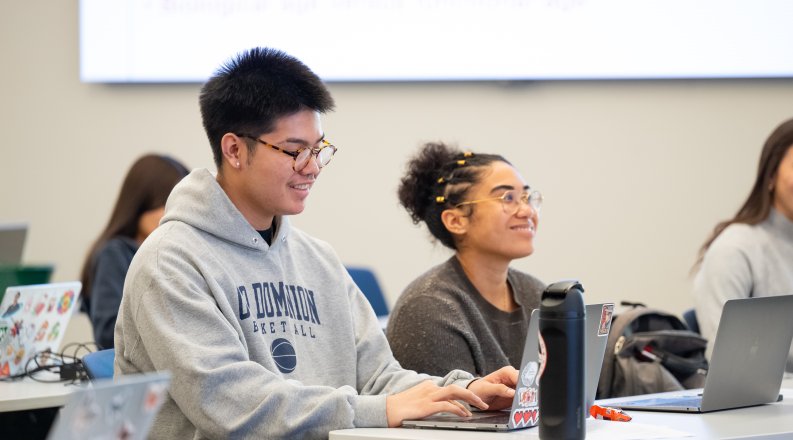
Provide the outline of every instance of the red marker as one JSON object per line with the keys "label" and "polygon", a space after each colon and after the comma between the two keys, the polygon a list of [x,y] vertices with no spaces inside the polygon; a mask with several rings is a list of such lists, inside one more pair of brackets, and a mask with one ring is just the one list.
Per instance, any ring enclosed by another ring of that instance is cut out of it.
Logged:
{"label": "red marker", "polygon": [[592,405],[590,409],[590,413],[593,418],[597,419],[606,420],[627,422],[633,419],[628,415],[620,409],[608,407],[602,407],[598,405]]}

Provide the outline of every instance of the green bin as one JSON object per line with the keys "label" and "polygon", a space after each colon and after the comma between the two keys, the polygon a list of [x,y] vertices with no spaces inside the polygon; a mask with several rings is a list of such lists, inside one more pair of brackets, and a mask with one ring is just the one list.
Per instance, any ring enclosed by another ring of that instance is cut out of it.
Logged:
{"label": "green bin", "polygon": [[54,268],[52,265],[0,265],[0,303],[1,303],[7,287],[21,285],[44,284],[49,282]]}

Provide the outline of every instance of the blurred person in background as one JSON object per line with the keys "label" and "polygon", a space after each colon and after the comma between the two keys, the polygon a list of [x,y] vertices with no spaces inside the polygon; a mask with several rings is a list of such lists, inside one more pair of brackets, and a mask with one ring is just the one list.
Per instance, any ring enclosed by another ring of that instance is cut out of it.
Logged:
{"label": "blurred person in background", "polygon": [[172,189],[189,171],[183,164],[168,156],[148,154],[139,158],[128,171],[107,225],[91,247],[84,262],[81,274],[83,298],[82,310],[87,312],[92,324],[95,341],[102,349],[114,348],[114,329],[122,294],[124,282],[131,260],[141,244],[158,225],[163,215],[166,201]]}

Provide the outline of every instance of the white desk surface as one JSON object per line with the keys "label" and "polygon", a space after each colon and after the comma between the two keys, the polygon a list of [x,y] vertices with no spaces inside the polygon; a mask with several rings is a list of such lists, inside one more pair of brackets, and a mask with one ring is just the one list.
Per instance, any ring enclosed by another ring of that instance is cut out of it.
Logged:
{"label": "white desk surface", "polygon": [[[747,408],[721,411],[703,414],[668,413],[630,410],[633,421],[625,423],[587,419],[587,440],[608,439],[646,439],[650,438],[665,439],[680,438],[717,439],[750,438],[754,440],[765,439],[793,439],[793,379],[788,377],[783,383],[781,393],[785,396],[782,402]],[[332,440],[371,440],[376,439],[427,440],[432,439],[453,440],[538,438],[538,428],[533,428],[501,433],[477,431],[462,431],[431,429],[379,428],[360,428],[332,431],[328,437]]]}
{"label": "white desk surface", "polygon": [[8,382],[4,381],[0,381],[0,412],[16,411],[55,407],[59,407],[64,405],[69,394],[76,389],[79,389],[80,385],[73,385],[62,382],[50,383],[37,382],[27,378],[26,379]]}

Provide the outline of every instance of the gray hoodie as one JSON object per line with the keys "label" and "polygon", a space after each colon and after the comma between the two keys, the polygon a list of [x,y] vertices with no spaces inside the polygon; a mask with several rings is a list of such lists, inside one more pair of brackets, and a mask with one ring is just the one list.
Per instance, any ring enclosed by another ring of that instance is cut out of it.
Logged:
{"label": "gray hoodie", "polygon": [[439,385],[455,383],[465,388],[472,375],[457,370],[440,379],[402,369],[395,361],[371,307],[329,245],[289,226],[289,218],[281,216],[270,247],[234,206],[208,170],[195,170],[173,189],[161,224],[135,254],[127,276],[115,331],[115,375],[167,370],[173,374],[168,396],[152,428],[151,438],[325,438],[332,429],[387,426],[385,396],[401,391],[429,378]]}

